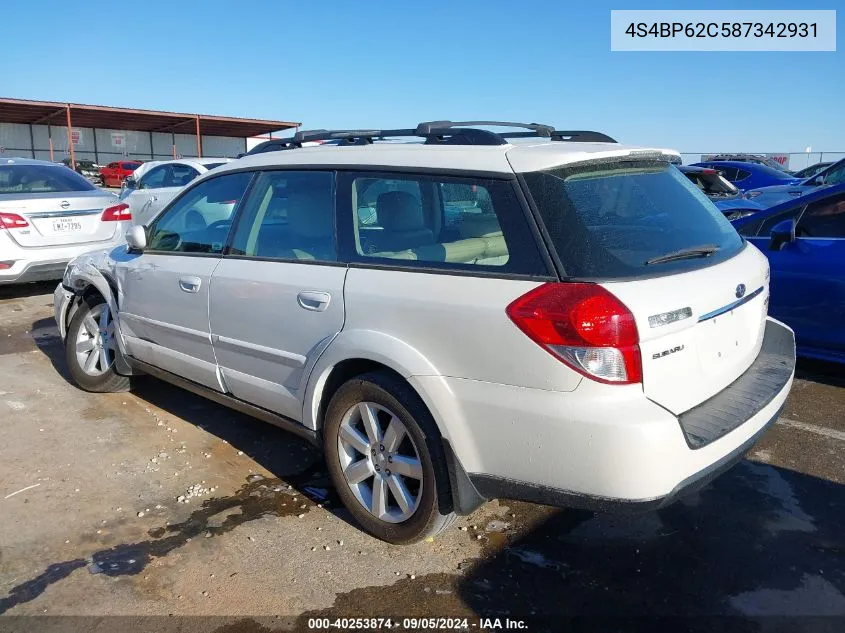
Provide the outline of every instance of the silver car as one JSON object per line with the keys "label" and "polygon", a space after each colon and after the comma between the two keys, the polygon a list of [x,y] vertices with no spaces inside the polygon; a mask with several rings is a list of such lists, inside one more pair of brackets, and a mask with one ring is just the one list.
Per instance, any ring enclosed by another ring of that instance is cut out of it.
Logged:
{"label": "silver car", "polygon": [[[676,151],[620,145],[603,134],[528,125],[517,141],[474,125],[439,121],[406,130],[299,133],[285,150],[244,157],[198,177],[148,224],[129,229],[126,246],[82,256],[69,266],[54,301],[70,375],[89,392],[127,389],[132,375],[145,372],[287,429],[322,447],[337,494],[365,530],[392,543],[406,543],[433,535],[486,500],[503,497],[600,510],[651,509],[670,503],[738,461],[779,414],[793,381],[795,340],[791,329],[768,317],[769,271],[766,257],[742,238],[700,190],[675,168]],[[383,136],[417,136],[426,142],[380,143]],[[300,146],[315,138],[343,140],[340,145]]]}
{"label": "silver car", "polygon": [[0,161],[0,284],[18,283],[61,278],[68,262],[75,257],[90,250],[111,246],[123,242],[127,227],[131,225],[126,209],[117,207],[117,197],[96,187],[81,175],[62,165],[40,160],[15,158]]}

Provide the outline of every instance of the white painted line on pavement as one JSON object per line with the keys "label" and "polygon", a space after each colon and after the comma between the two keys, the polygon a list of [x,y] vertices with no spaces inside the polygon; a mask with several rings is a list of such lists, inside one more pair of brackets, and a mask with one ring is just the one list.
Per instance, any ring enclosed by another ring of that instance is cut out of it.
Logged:
{"label": "white painted line on pavement", "polygon": [[7,499],[25,491],[36,487],[40,486],[40,483],[36,483],[38,484],[31,485],[10,494],[3,498]]}
{"label": "white painted line on pavement", "polygon": [[813,433],[833,439],[845,441],[845,432],[795,420],[787,418],[779,418],[777,424],[786,426]]}

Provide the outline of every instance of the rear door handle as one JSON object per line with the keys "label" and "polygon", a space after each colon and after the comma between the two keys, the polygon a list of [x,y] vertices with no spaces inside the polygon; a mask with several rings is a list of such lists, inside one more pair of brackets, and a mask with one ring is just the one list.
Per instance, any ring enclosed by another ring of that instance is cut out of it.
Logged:
{"label": "rear door handle", "polygon": [[182,291],[189,293],[197,293],[201,285],[201,279],[197,277],[181,277],[179,280],[179,285]]}
{"label": "rear door handle", "polygon": [[329,293],[320,291],[300,291],[297,296],[297,301],[301,307],[308,310],[321,312],[326,310],[330,303],[331,296]]}

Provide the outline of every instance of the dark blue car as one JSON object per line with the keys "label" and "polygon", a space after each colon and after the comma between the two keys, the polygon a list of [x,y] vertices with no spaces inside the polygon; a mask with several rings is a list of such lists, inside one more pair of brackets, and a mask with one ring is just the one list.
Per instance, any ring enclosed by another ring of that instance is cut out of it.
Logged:
{"label": "dark blue car", "polygon": [[732,222],[736,229],[768,257],[771,269],[769,313],[795,330],[799,355],[837,362],[845,362],[845,183],[821,189]]}
{"label": "dark blue car", "polygon": [[845,183],[845,158],[829,166],[813,176],[807,178],[796,183],[787,185],[771,186],[746,191],[744,197],[758,203],[761,207],[766,208],[779,204],[793,198],[804,195],[821,187],[826,187],[838,184]]}
{"label": "dark blue car", "polygon": [[786,172],[764,165],[737,161],[706,161],[693,164],[693,166],[705,167],[717,170],[722,173],[725,178],[741,190],[745,190],[774,185],[790,185],[801,181]]}

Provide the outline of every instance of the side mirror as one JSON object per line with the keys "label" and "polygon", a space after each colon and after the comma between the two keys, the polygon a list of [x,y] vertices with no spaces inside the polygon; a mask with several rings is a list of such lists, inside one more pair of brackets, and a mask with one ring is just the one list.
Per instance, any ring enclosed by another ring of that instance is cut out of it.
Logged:
{"label": "side mirror", "polygon": [[140,225],[134,225],[127,230],[126,239],[130,252],[134,252],[141,253],[146,248],[147,244],[146,231],[144,226]]}
{"label": "side mirror", "polygon": [[133,190],[138,188],[138,184],[133,176],[128,176],[124,179],[123,184],[124,188],[128,190]]}
{"label": "side mirror", "polygon": [[789,218],[778,223],[773,226],[770,233],[770,237],[769,250],[775,251],[779,251],[786,245],[793,242],[796,236],[796,225],[795,218]]}

